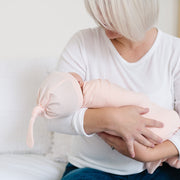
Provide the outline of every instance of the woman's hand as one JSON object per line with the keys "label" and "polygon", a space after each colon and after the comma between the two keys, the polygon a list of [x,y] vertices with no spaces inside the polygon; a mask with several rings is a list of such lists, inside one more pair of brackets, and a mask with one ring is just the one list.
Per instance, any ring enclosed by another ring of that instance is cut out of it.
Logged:
{"label": "woman's hand", "polygon": [[[178,151],[176,147],[171,141],[167,140],[162,143],[157,145],[153,148],[147,147],[135,141],[134,144],[135,151],[136,155],[134,159],[135,159],[142,162],[152,162],[170,158],[179,156],[178,155]],[[108,144],[122,154],[126,156],[131,157],[131,156],[124,141],[119,137],[107,134],[108,133],[98,133],[99,136]]]}
{"label": "woman's hand", "polygon": [[111,135],[107,133],[101,132],[103,133],[98,133],[98,134],[106,143],[112,147],[112,149],[114,149],[118,151],[120,153],[126,156],[131,157],[130,153],[129,152],[126,144],[122,138],[117,136]]}
{"label": "woman's hand", "polygon": [[134,141],[136,141],[140,143],[145,146],[152,147],[154,147],[154,144],[158,144],[162,142],[162,139],[158,136],[150,131],[147,127],[153,127],[160,128],[164,126],[161,122],[143,117],[142,115],[148,113],[149,109],[136,106],[124,106],[122,107],[109,109],[110,113],[109,114],[109,126],[107,131],[104,131],[109,134],[121,137],[123,139],[127,146],[128,150],[132,157],[135,157],[134,146]]}
{"label": "woman's hand", "polygon": [[[131,158],[131,154],[129,152],[126,144],[123,139],[117,136],[115,136],[105,133],[98,133],[99,136],[108,144],[120,153],[126,156]],[[135,141],[134,144],[135,154],[136,154],[134,158],[135,160],[143,162],[150,161],[151,161],[154,156],[153,148],[147,147]]]}
{"label": "woman's hand", "polygon": [[122,138],[126,144],[129,152],[132,157],[136,156],[135,155],[134,148],[134,141],[136,141],[142,144],[143,145],[150,147],[154,147],[154,144],[159,144],[162,140],[160,137],[151,132],[148,128],[149,127],[154,127],[159,128],[164,127],[162,123],[155,120],[149,119],[142,116],[142,115],[147,113],[149,111],[147,108],[143,108],[136,106],[134,106],[130,105],[132,106],[112,107],[108,107],[96,109],[88,109],[85,114],[84,119],[84,129],[87,134],[106,132],[109,134],[117,136]]}

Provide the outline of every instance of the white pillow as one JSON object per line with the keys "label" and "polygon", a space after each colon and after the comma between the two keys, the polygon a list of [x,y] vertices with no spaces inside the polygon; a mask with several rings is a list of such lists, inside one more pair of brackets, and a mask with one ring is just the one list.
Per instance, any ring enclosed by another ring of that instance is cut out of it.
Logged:
{"label": "white pillow", "polygon": [[0,179],[3,180],[60,180],[63,174],[65,167],[66,163],[57,163],[43,156],[37,155],[7,155],[3,154],[5,155],[0,155]]}
{"label": "white pillow", "polygon": [[36,103],[37,91],[42,81],[48,74],[51,71],[55,68],[57,61],[56,59],[45,59],[8,59],[0,60],[0,117],[0,153],[8,153],[6,152],[15,153],[35,153],[44,154],[48,153],[51,148],[52,139],[52,133],[47,130],[46,121],[41,118],[37,119],[34,131],[35,145],[33,149],[29,149],[26,145],[26,140],[28,124],[30,119],[32,110]]}

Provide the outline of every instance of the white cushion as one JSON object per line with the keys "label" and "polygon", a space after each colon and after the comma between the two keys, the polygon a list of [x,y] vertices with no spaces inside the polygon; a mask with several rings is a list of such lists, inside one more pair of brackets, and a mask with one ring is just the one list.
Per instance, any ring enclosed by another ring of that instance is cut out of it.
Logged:
{"label": "white cushion", "polygon": [[33,149],[29,149],[26,144],[26,140],[28,124],[30,119],[32,110],[36,103],[37,91],[41,83],[44,79],[51,71],[55,69],[58,59],[44,58],[38,59],[8,59],[0,60],[0,100],[1,98],[0,105],[0,138],[0,154],[5,153],[33,153],[44,154],[57,161],[67,162],[67,158],[68,152],[70,148],[71,136],[57,133],[49,132],[47,129],[46,121],[42,118],[37,118],[34,128],[34,136],[35,144]]}
{"label": "white cushion", "polygon": [[5,180],[60,180],[64,171],[66,163],[57,163],[43,156],[35,155],[0,155],[0,179]]}
{"label": "white cushion", "polygon": [[71,149],[71,145],[72,137],[71,135],[67,135],[58,133],[53,133],[53,140],[51,152],[47,154],[47,158],[48,157],[54,160],[54,161],[61,162],[68,162],[68,155]]}
{"label": "white cushion", "polygon": [[29,149],[26,145],[26,141],[27,131],[29,120],[31,116],[32,109],[36,104],[37,91],[42,81],[48,74],[51,71],[55,68],[57,61],[56,59],[45,59],[9,59],[0,60],[0,117],[1,121],[0,122],[0,153],[8,153],[6,152],[15,153],[37,153],[44,154],[48,153],[51,148],[52,139],[52,133],[47,130],[46,122],[43,118],[38,118],[35,124],[34,135],[35,141],[35,145],[33,149]]}

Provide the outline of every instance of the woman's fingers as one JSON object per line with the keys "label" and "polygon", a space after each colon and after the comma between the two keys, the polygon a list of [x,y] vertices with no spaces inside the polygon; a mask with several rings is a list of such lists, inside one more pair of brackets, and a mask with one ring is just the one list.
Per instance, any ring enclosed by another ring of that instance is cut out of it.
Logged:
{"label": "woman's fingers", "polygon": [[164,140],[162,138],[155,134],[151,131],[149,129],[145,129],[142,133],[142,135],[148,138],[149,139],[151,139],[158,144],[162,142]]}
{"label": "woman's fingers", "polygon": [[125,141],[125,142],[127,146],[128,151],[132,158],[136,157],[135,156],[134,145],[134,141],[132,138],[131,140]]}
{"label": "woman's fingers", "polygon": [[[99,136],[108,144],[113,147],[118,151],[123,154],[125,153],[126,154],[128,153],[129,153],[132,158],[136,157],[135,156],[134,146],[134,142],[132,138],[132,140],[127,139],[129,140],[124,141],[122,138],[115,136],[105,133],[98,133]],[[127,151],[124,149],[127,149],[128,152],[127,153],[124,152]]]}
{"label": "woman's fingers", "polygon": [[139,114],[141,115],[145,114],[149,112],[149,108],[144,108],[139,106],[135,106],[136,109]]}
{"label": "woman's fingers", "polygon": [[161,122],[153,119],[144,118],[145,126],[148,127],[152,127],[161,128],[165,125]]}
{"label": "woman's fingers", "polygon": [[140,135],[136,137],[136,141],[140,143],[145,146],[152,147],[153,148],[154,147],[154,143],[153,143],[149,140],[143,136],[141,135]]}
{"label": "woman's fingers", "polygon": [[[113,136],[109,134],[105,133],[101,132],[103,133],[98,133],[99,136],[109,145],[115,149],[116,149],[117,143],[117,139],[118,137],[119,141],[121,141],[119,137]],[[118,144],[119,146],[119,143]]]}
{"label": "woman's fingers", "polygon": [[117,137],[106,133],[100,132],[102,133],[98,133],[99,136],[110,145],[113,146],[114,144],[114,142]]}

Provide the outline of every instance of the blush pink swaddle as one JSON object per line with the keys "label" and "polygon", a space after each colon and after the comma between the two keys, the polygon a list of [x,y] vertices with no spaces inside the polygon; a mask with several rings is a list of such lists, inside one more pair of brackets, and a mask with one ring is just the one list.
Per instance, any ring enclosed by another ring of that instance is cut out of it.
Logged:
{"label": "blush pink swaddle", "polygon": [[[164,123],[164,127],[159,129],[160,128],[150,128],[153,132],[157,134],[165,140],[169,138],[179,129],[180,125],[180,120],[178,115],[175,111],[162,108],[155,104],[151,102],[146,95],[127,90],[106,80],[97,79],[88,82],[84,82],[83,89],[83,94],[80,86],[78,82],[72,75],[68,73],[58,72],[53,72],[48,76],[42,84],[39,90],[37,101],[37,106],[34,108],[31,119],[29,123],[28,133],[27,140],[27,145],[32,148],[34,144],[33,135],[33,127],[36,117],[40,115],[45,117],[49,119],[60,118],[71,114],[77,110],[82,107],[92,108],[107,107],[116,107],[128,105],[135,105],[143,107],[147,107],[151,110],[146,114],[142,116],[149,118],[155,119]],[[153,173],[155,169],[159,166],[162,161],[152,162],[146,163],[146,167],[149,173]],[[169,164],[175,167],[180,168],[180,161],[176,158],[171,158],[166,160]]]}

